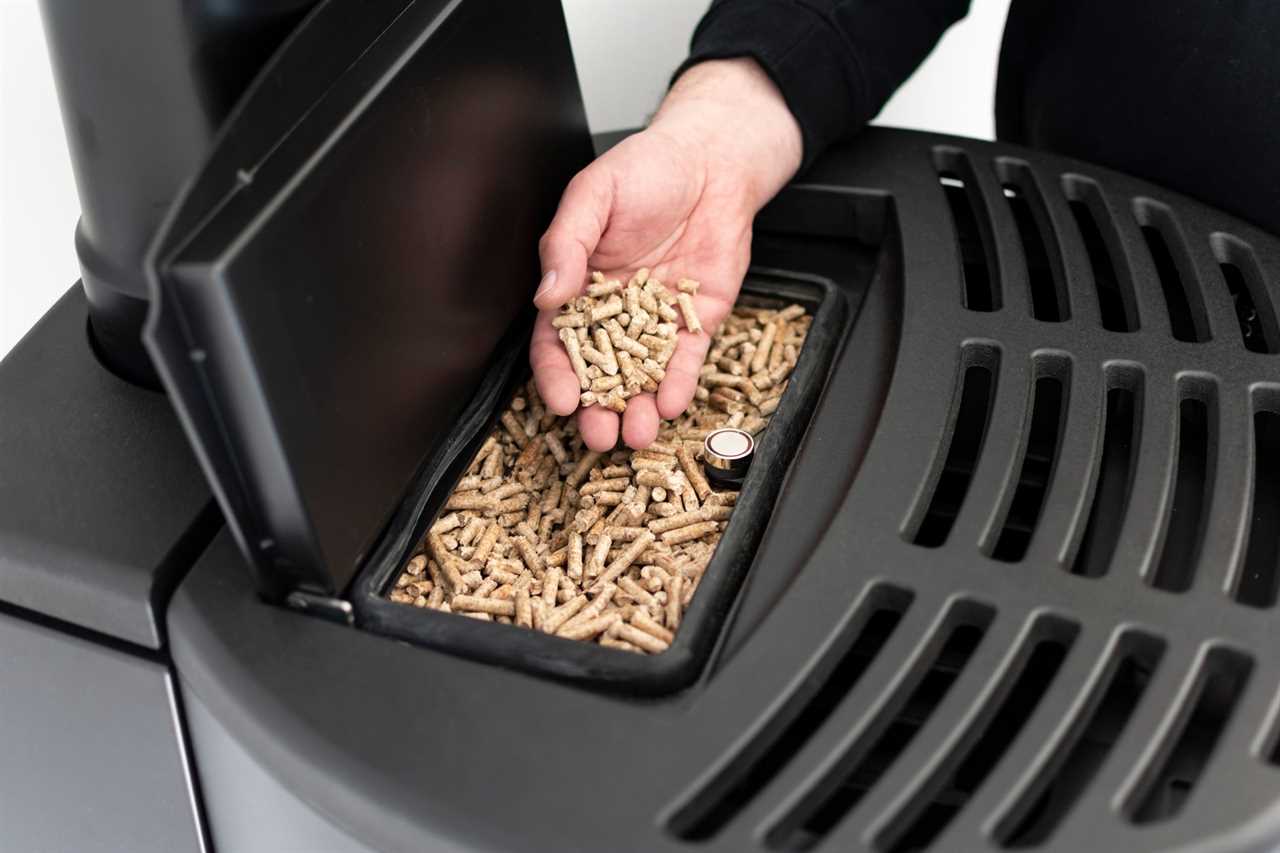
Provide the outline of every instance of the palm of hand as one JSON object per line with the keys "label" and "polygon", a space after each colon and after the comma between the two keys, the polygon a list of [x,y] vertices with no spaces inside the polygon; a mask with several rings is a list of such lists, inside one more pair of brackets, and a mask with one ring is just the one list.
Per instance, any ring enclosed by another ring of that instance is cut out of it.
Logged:
{"label": "palm of hand", "polygon": [[[621,424],[622,437],[631,447],[644,447],[656,438],[659,416],[672,419],[689,406],[712,333],[731,310],[749,261],[751,210],[740,201],[740,189],[716,178],[705,157],[689,151],[656,131],[646,131],[621,143],[578,176],[567,191],[561,210],[571,203],[594,214],[595,244],[590,250],[578,240],[572,263],[556,265],[567,270],[567,281],[558,282],[553,304],[543,304],[533,338],[530,355],[541,395],[552,410],[565,415],[577,406],[578,384],[550,322],[560,304],[581,293],[587,270],[601,270],[609,277],[626,277],[641,267],[649,267],[652,276],[666,281],[683,276],[703,283],[694,302],[706,331],[698,336],[681,329],[679,344],[656,395],[646,394],[631,398]],[[586,443],[597,450],[613,446],[619,433],[619,417],[611,411],[592,406],[579,412],[579,427]],[[554,224],[543,247],[545,256],[555,233]],[[583,233],[581,221],[575,233]]]}

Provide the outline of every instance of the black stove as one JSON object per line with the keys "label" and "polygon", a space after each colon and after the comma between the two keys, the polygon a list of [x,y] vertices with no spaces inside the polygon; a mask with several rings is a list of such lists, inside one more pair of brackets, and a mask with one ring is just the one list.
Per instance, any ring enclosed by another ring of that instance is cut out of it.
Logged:
{"label": "black stove", "polygon": [[[822,293],[825,335],[747,475],[761,507],[720,546],[741,554],[700,647],[678,670],[646,657],[615,672],[545,660],[513,630],[474,622],[457,637],[383,617],[392,570],[488,415],[524,345],[538,236],[567,178],[592,155],[558,2],[328,2],[250,21],[266,64],[209,119],[180,177],[148,192],[171,194],[162,215],[130,220],[147,245],[130,253],[105,230],[82,226],[86,274],[0,365],[0,734],[0,821],[6,850],[565,850],[1268,850],[1280,843],[1280,626],[1280,240],[1184,197],[1098,167],[1009,145],[874,128],[824,156],[758,217],[751,285]],[[83,190],[96,161],[74,143]],[[60,73],[64,107],[86,90]]]}

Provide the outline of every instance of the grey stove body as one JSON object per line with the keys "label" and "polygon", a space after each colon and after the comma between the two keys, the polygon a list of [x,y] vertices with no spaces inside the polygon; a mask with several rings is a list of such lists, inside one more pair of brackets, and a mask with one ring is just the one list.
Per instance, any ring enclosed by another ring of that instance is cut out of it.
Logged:
{"label": "grey stove body", "polygon": [[[403,394],[421,379],[386,371],[372,344],[413,329],[348,330],[351,316],[376,317],[407,278],[411,313],[445,312],[433,269],[475,285],[518,277],[514,291],[481,294],[511,315],[478,338],[457,387],[474,390],[485,357],[523,344],[520,310],[537,270],[532,244],[565,179],[591,155],[558,3],[419,2],[282,4],[252,24],[262,70],[199,107],[184,160],[128,155],[154,182],[126,198],[168,194],[170,205],[135,204],[130,234],[100,221],[114,202],[88,197],[78,240],[86,274],[0,365],[0,849],[20,851],[816,850],[1271,850],[1280,838],[1280,240],[1193,201],[1097,167],[1007,146],[879,128],[828,154],[759,216],[752,277],[820,282],[838,296],[833,342],[774,483],[777,494],[705,663],[676,685],[548,675],[500,633],[483,660],[432,636],[390,638],[370,617],[369,563],[459,412],[426,412],[420,447],[346,447],[350,434],[279,389],[280,370],[303,385],[353,364],[339,391]],[[55,59],[67,65],[72,41],[50,3]],[[73,142],[83,192],[103,164]],[[371,395],[359,428],[377,432],[390,416]],[[193,39],[183,47],[216,67],[220,41]],[[173,32],[246,36],[223,20]],[[64,106],[88,95],[64,67]],[[430,222],[429,238],[399,230],[407,216]]]}

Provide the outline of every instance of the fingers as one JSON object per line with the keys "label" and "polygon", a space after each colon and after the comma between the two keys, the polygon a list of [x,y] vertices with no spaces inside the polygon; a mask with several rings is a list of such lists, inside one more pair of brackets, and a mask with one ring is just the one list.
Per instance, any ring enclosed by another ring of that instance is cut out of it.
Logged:
{"label": "fingers", "polygon": [[579,294],[586,278],[588,259],[595,250],[608,222],[612,201],[612,181],[604,167],[594,163],[575,177],[566,188],[554,217],[539,246],[543,278],[534,297],[534,304],[541,310],[555,309]]}
{"label": "fingers", "polygon": [[608,451],[616,445],[619,431],[619,416],[608,409],[593,405],[581,409],[578,415],[578,427],[580,435],[588,448],[594,451]]}
{"label": "fingers", "polygon": [[627,408],[622,420],[622,437],[626,445],[637,450],[646,448],[657,438],[659,427],[659,418],[654,394],[640,394],[627,401]]}
{"label": "fingers", "polygon": [[698,293],[693,298],[698,316],[709,339],[716,331],[731,311],[741,288],[743,276],[737,275],[727,279],[732,282],[732,286],[715,293]]}
{"label": "fingers", "polygon": [[705,332],[697,335],[681,329],[676,350],[665,368],[666,374],[657,391],[657,412],[663,419],[672,419],[680,415],[692,401],[698,382],[700,369],[705,360],[711,339]]}
{"label": "fingers", "polygon": [[551,322],[557,312],[551,310],[540,312],[535,322],[530,347],[530,362],[538,392],[548,409],[558,415],[567,416],[578,407],[580,386],[579,381],[570,364],[569,358]]}

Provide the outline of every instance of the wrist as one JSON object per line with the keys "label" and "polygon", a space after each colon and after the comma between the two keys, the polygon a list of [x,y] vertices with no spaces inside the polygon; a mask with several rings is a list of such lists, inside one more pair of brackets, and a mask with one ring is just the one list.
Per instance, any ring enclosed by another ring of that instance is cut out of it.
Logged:
{"label": "wrist", "polygon": [[675,82],[650,124],[650,128],[699,147],[701,156],[732,180],[741,181],[752,214],[774,196],[798,170],[804,156],[801,129],[777,86],[753,59],[708,60],[688,68]]}

